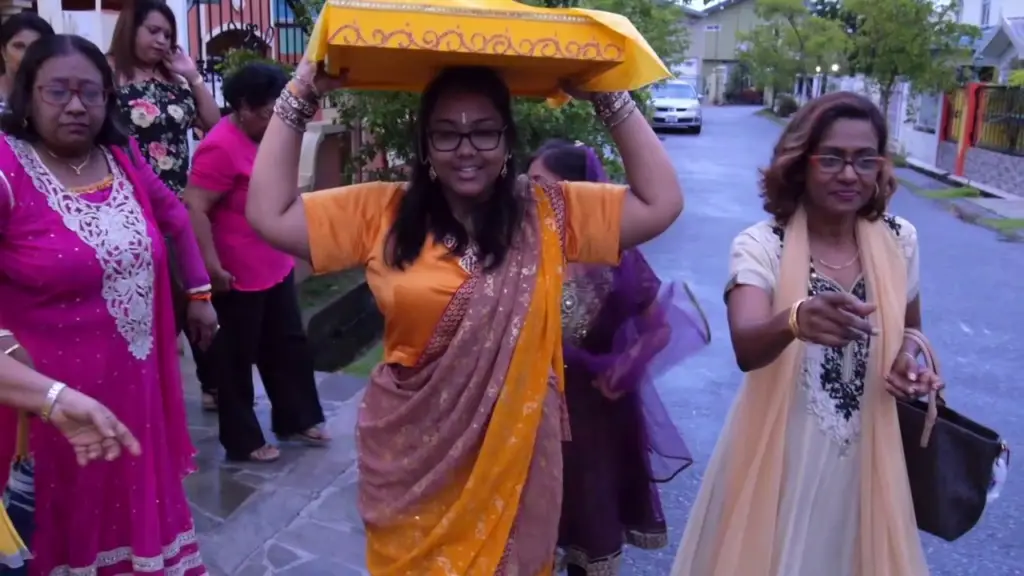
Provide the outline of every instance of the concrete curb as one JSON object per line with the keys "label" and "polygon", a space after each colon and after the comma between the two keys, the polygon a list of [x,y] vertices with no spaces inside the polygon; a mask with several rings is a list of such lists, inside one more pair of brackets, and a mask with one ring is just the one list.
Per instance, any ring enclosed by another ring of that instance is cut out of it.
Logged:
{"label": "concrete curb", "polygon": [[956,175],[937,167],[921,161],[911,158],[906,158],[906,165],[907,167],[925,175],[932,177],[953,187],[964,186],[970,187],[978,190],[983,197],[996,198],[1006,200],[1024,200],[1021,196],[1006,192],[983,183],[975,181]]}

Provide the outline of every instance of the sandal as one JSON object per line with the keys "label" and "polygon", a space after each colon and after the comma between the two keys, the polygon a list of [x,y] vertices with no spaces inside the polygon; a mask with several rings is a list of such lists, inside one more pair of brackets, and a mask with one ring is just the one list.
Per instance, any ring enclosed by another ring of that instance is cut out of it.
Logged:
{"label": "sandal", "polygon": [[277,447],[266,443],[265,445],[253,451],[249,454],[239,458],[229,454],[226,459],[233,462],[268,463],[274,462],[279,459],[281,454]]}
{"label": "sandal", "polygon": [[218,404],[216,395],[214,394],[203,392],[201,398],[201,403],[203,411],[210,412],[216,412],[218,409]]}
{"label": "sandal", "polygon": [[298,442],[310,447],[326,447],[332,439],[324,433],[319,427],[313,427],[303,432],[279,437],[280,440],[290,442]]}

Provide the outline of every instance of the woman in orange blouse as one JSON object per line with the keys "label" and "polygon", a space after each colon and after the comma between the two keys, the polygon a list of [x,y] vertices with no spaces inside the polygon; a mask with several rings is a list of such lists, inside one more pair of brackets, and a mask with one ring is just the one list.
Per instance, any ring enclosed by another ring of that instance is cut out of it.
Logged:
{"label": "woman in orange blouse", "polygon": [[343,84],[304,61],[279,100],[253,169],[247,206],[248,220],[274,246],[310,261],[319,274],[362,265],[385,320],[385,359],[372,373],[358,418],[359,504],[368,535],[367,558],[371,575],[535,575],[552,573],[561,497],[561,443],[567,424],[562,388],[560,301],[564,261],[616,264],[620,253],[663,232],[683,210],[681,189],[667,154],[627,93],[587,95],[619,146],[632,187],[589,183],[556,183],[543,188],[516,177],[516,134],[508,88],[496,72],[481,68],[444,69],[424,92],[418,116],[418,153],[409,183],[370,183],[314,192],[301,197],[294,193],[302,130],[315,111],[320,95]]}

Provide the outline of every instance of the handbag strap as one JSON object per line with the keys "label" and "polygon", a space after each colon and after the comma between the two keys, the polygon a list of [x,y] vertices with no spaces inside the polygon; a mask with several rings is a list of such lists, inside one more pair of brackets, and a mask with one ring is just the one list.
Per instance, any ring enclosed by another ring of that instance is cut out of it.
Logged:
{"label": "handbag strap", "polygon": [[[911,328],[906,328],[904,336],[919,346],[920,354],[926,367],[936,374],[940,376],[940,368],[937,357],[930,342],[924,334],[919,330]],[[928,397],[928,405],[920,442],[920,446],[924,448],[928,446],[931,434],[938,417],[938,404],[946,404],[943,397],[938,390],[930,390]]]}
{"label": "handbag strap", "polygon": [[27,459],[29,455],[29,417],[27,412],[19,410],[18,415],[16,441],[15,461]]}

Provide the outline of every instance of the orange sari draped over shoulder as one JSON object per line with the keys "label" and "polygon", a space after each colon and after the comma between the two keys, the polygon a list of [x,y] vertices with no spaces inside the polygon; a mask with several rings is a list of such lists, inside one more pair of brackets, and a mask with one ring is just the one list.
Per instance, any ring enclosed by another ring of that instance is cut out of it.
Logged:
{"label": "orange sari draped over shoulder", "polygon": [[447,252],[444,239],[429,239],[418,260],[402,271],[383,265],[383,243],[404,188],[396,184],[364,185],[306,195],[305,202],[314,269],[320,272],[365,263],[368,281],[385,316],[385,361],[373,371],[360,410],[356,433],[359,456],[359,506],[368,534],[367,561],[373,576],[426,575],[491,576],[495,574],[547,575],[552,573],[561,497],[561,443],[565,426],[562,381],[560,301],[565,260],[616,264],[623,187],[605,184],[561,184],[545,190],[521,183],[528,207],[525,222],[504,261],[492,270],[482,269],[471,252],[458,257]]}

